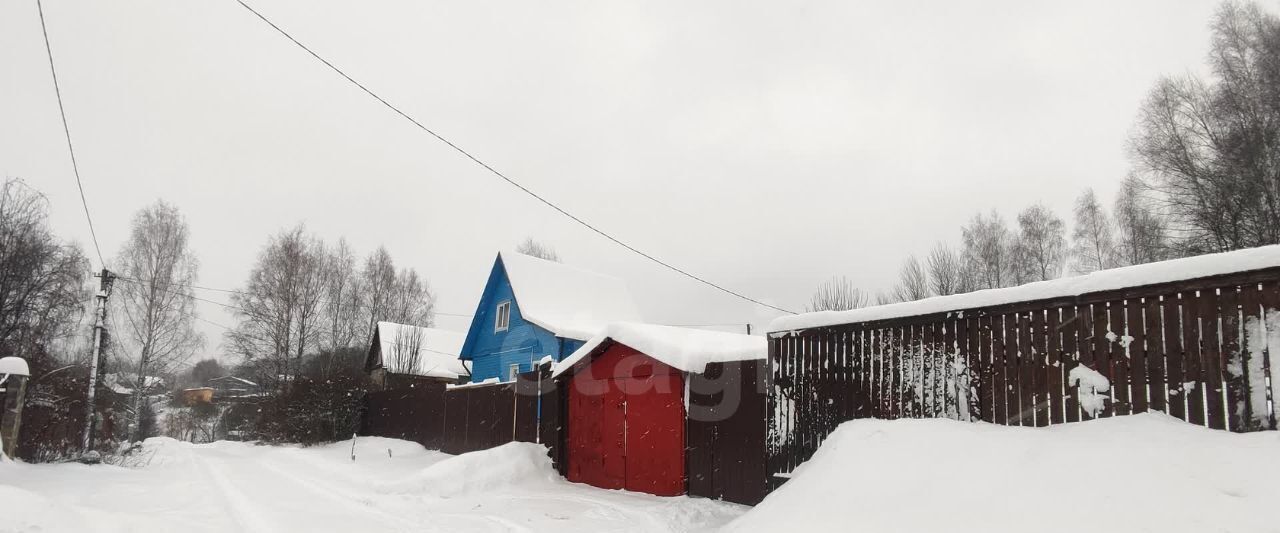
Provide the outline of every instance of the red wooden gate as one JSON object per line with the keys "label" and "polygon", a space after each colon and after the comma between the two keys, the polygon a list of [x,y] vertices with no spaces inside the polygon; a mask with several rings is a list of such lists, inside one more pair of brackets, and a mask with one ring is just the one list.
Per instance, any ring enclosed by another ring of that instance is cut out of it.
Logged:
{"label": "red wooden gate", "polygon": [[683,494],[685,490],[685,413],[683,400],[684,382],[681,372],[623,345],[615,343],[571,379],[569,392],[568,475],[569,480],[604,488],[624,489],[668,496]]}

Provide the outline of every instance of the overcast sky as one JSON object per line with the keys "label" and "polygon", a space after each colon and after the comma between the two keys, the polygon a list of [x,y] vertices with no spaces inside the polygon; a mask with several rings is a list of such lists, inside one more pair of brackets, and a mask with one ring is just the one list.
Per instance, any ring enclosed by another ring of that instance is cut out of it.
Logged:
{"label": "overcast sky", "polygon": [[[940,239],[959,240],[959,226],[977,211],[999,208],[1007,216],[1038,200],[1069,219],[1072,199],[1089,186],[1108,199],[1129,167],[1124,144],[1141,101],[1159,76],[1202,70],[1214,1],[960,2],[478,2],[255,0],[254,7],[407,112],[522,183],[623,240],[703,277],[785,308],[801,310],[814,286],[832,275],[846,275],[870,291],[889,287],[905,255],[926,252]],[[268,235],[300,222],[331,242],[344,235],[362,255],[383,243],[401,266],[412,266],[430,280],[441,312],[472,314],[495,254],[530,235],[556,247],[565,262],[624,278],[651,321],[678,324],[765,323],[778,313],[734,299],[664,270],[598,237],[510,187],[388,111],[279,36],[232,0],[45,1],[45,11],[86,193],[108,264],[126,236],[132,213],[160,197],[178,206],[188,219],[205,286],[239,288]],[[34,0],[0,2],[0,173],[25,179],[50,197],[54,230],[91,248],[60,124]],[[201,303],[202,316],[229,326],[235,321],[222,308]],[[469,319],[440,316],[438,326],[463,330]],[[222,330],[202,324],[215,354]],[[226,294],[199,292],[202,297],[224,301]]]}

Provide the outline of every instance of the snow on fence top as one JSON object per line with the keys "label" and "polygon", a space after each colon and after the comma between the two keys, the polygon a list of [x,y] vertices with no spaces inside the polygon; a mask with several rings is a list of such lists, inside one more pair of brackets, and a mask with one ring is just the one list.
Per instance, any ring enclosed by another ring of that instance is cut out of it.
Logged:
{"label": "snow on fence top", "polygon": [[521,317],[549,331],[556,336],[581,340],[588,340],[609,321],[623,320],[640,321],[640,315],[624,282],[617,278],[514,252],[502,252],[500,257],[515,296]]}
{"label": "snow on fence top", "polygon": [[682,371],[702,374],[709,363],[764,359],[767,354],[767,341],[764,337],[670,326],[624,322],[616,322],[608,325],[598,334],[555,366],[553,377],[561,374],[589,355],[607,339],[621,343],[661,362]]}
{"label": "snow on fence top", "polygon": [[1218,275],[1280,267],[1280,244],[1263,247],[1177,259],[1094,272],[1085,275],[1032,283],[1014,287],[982,290],[970,293],[935,297],[919,300],[845,311],[825,311],[781,317],[772,321],[768,328],[770,334],[811,328],[923,315],[1033,301],[1075,296],[1097,292],[1201,278]]}

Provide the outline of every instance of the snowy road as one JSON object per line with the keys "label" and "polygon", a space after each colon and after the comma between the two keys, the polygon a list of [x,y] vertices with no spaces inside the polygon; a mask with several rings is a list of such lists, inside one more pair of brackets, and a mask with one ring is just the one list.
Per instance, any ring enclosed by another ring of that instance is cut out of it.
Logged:
{"label": "snowy road", "polygon": [[571,484],[555,476],[537,446],[519,444],[457,457],[423,449],[415,444],[387,439],[362,438],[357,441],[357,461],[350,461],[351,442],[313,448],[259,446],[228,442],[194,446],[166,439],[148,440],[150,464],[136,469],[108,466],[3,464],[0,469],[0,532],[100,531],[105,532],[264,532],[557,531],[702,531],[715,529],[744,512],[745,507],[693,498],[662,498]]}

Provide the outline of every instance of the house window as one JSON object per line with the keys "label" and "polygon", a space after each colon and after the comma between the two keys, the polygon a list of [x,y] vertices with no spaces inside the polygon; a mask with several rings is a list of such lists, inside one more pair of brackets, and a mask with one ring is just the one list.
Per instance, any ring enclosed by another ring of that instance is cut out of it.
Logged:
{"label": "house window", "polygon": [[508,381],[515,381],[518,377],[520,370],[519,364],[510,364],[508,372]]}
{"label": "house window", "polygon": [[509,328],[510,310],[510,301],[505,301],[498,304],[496,312],[495,325],[495,332],[505,331]]}

